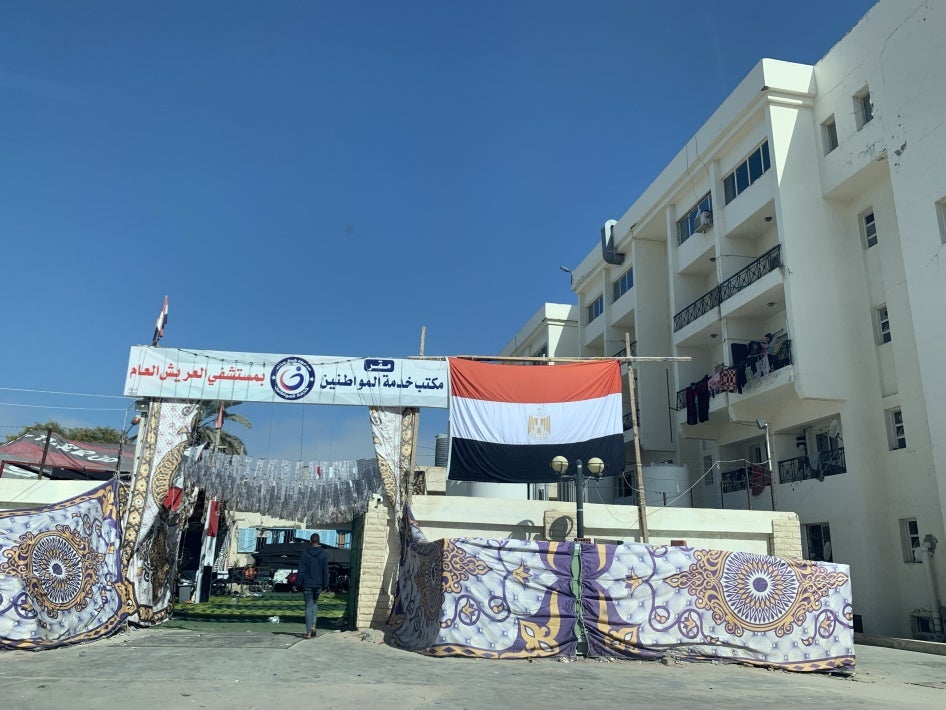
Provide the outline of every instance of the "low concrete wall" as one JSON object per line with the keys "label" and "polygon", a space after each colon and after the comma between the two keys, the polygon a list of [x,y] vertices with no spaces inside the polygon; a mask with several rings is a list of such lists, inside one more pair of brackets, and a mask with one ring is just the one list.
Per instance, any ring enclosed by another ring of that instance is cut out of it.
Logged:
{"label": "low concrete wall", "polygon": [[[561,540],[574,538],[576,532],[574,504],[552,501],[534,501],[444,496],[414,496],[412,507],[414,517],[429,540],[460,537],[482,537],[498,539]],[[690,547],[750,552],[785,557],[802,557],[799,521],[796,513],[753,511],[651,507],[648,511],[649,543],[657,545],[680,541]],[[396,583],[399,549],[392,508],[384,502],[373,501],[366,515],[356,624],[361,628],[383,628],[390,610]],[[599,543],[639,542],[638,510],[634,506],[584,504],[585,536]]]}
{"label": "low concrete wall", "polygon": [[44,479],[12,479],[0,478],[0,510],[21,509],[28,509],[62,501],[82,494],[102,484],[104,481],[74,480],[63,481]]}

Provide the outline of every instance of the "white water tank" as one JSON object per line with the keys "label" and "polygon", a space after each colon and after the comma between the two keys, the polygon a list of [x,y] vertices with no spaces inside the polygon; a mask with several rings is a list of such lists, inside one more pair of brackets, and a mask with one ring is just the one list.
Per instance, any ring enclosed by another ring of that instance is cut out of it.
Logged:
{"label": "white water tank", "polygon": [[645,464],[642,469],[644,488],[646,492],[646,506],[651,507],[691,507],[691,496],[688,490],[690,483],[689,471],[686,466],[669,463]]}

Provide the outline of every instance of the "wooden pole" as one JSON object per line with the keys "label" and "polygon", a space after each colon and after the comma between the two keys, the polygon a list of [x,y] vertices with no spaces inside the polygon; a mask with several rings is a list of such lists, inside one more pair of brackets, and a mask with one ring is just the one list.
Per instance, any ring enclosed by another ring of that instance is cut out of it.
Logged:
{"label": "wooden pole", "polygon": [[[409,470],[407,476],[407,484],[406,499],[409,504],[412,499],[414,474],[416,465],[416,450],[417,448],[420,408],[412,408],[412,423],[413,427],[411,452],[409,462]],[[422,326],[420,339],[419,354],[420,358],[424,356],[426,330],[426,326]]]}
{"label": "wooden pole", "polygon": [[[479,360],[502,362],[573,362],[606,361],[617,360],[623,362],[689,362],[693,359],[689,356],[670,357],[650,356],[622,356],[566,357],[532,356],[505,356],[483,355],[455,355],[456,359]],[[420,356],[410,356],[406,359],[425,360],[445,360],[446,356]]]}
{"label": "wooden pole", "polygon": [[41,459],[40,466],[38,474],[38,478],[41,480],[44,474],[44,470],[50,444],[51,437],[53,429],[48,428],[44,446]]}
{"label": "wooden pole", "polygon": [[[638,358],[629,358],[627,363],[631,412],[632,430],[635,455],[636,483],[638,494],[638,505],[639,523],[642,543],[649,543],[649,535],[647,523],[646,500],[646,495],[643,480],[642,467],[636,406],[636,389],[634,377],[633,361]],[[629,333],[625,332],[625,344],[626,352],[630,353],[630,344]]]}

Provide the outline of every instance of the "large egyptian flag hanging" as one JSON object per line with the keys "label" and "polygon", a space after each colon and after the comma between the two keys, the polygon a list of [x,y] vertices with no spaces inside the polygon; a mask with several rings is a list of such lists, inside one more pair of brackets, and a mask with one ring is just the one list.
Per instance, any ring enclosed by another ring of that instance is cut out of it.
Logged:
{"label": "large egyptian flag hanging", "polygon": [[602,458],[606,465],[604,475],[616,475],[624,469],[624,446],[622,422],[622,392],[620,366],[617,361],[600,361],[550,366],[525,366],[494,364],[450,358],[450,453],[447,476],[451,480],[494,482],[548,482],[558,480],[550,465],[555,456],[565,456],[569,462],[569,473],[575,473],[577,460],[585,462],[594,457]]}

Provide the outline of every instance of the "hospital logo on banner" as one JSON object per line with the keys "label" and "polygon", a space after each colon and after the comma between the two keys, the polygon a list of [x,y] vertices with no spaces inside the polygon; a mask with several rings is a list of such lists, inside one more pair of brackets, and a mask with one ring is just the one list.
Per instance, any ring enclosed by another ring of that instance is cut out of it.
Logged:
{"label": "hospital logo on banner", "polygon": [[270,383],[274,393],[283,399],[290,400],[297,400],[303,398],[313,389],[316,379],[314,368],[307,360],[297,356],[292,356],[281,359],[273,368],[270,377]]}
{"label": "hospital logo on banner", "polygon": [[546,441],[550,439],[551,425],[551,416],[545,413],[544,409],[540,408],[533,413],[528,414],[528,438],[532,441]]}

